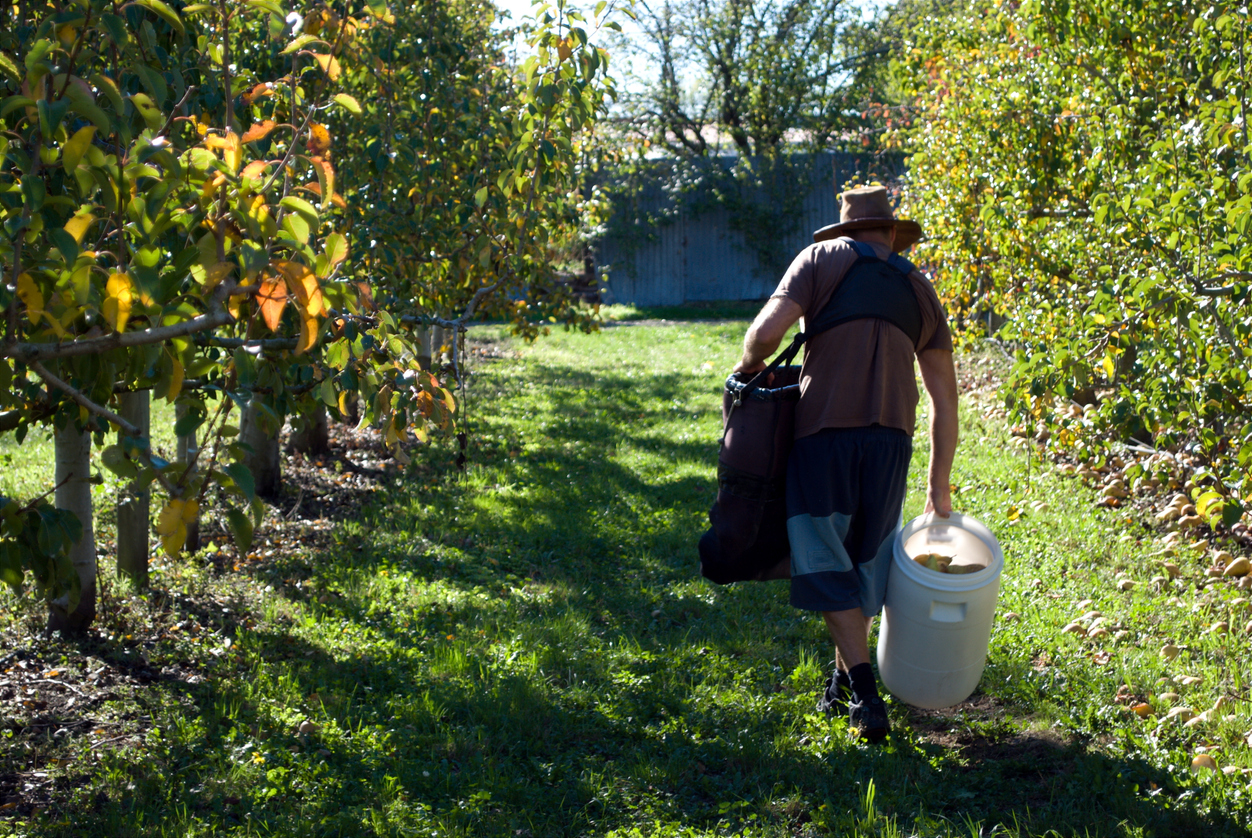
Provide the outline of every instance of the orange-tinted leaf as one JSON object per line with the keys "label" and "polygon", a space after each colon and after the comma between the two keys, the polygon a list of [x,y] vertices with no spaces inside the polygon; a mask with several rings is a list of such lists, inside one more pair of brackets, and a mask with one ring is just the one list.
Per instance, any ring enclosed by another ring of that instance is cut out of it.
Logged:
{"label": "orange-tinted leaf", "polygon": [[261,140],[267,136],[277,127],[277,123],[272,120],[267,119],[259,123],[253,124],[244,134],[241,139],[242,144]]}
{"label": "orange-tinted leaf", "polygon": [[260,178],[271,164],[272,161],[263,161],[258,160],[250,162],[241,173],[241,178],[248,179],[253,179]]}
{"label": "orange-tinted leaf", "polygon": [[358,290],[361,307],[369,312],[373,312],[377,309],[372,296],[372,291],[367,282],[357,282],[356,286]]}
{"label": "orange-tinted leaf", "polygon": [[256,85],[242,95],[245,104],[251,105],[256,99],[273,94],[273,86],[267,83],[261,83]]}
{"label": "orange-tinted leaf", "polygon": [[323,206],[324,210],[329,202],[329,196],[334,195],[335,179],[335,171],[329,160],[319,157],[313,157],[312,161],[318,176],[320,188],[320,195],[324,196]]}
{"label": "orange-tinted leaf", "polygon": [[268,328],[272,331],[277,331],[279,327],[282,313],[287,301],[287,289],[284,278],[268,276],[262,279],[258,300],[262,317]]}
{"label": "orange-tinted leaf", "polygon": [[286,281],[288,289],[309,316],[316,316],[326,313],[319,280],[309,267],[298,262],[278,260],[272,263],[274,268],[280,272]]}
{"label": "orange-tinted leaf", "polygon": [[316,123],[312,123],[309,128],[309,136],[307,142],[307,148],[312,155],[321,156],[328,154],[331,146],[331,136],[327,128],[323,125]]}

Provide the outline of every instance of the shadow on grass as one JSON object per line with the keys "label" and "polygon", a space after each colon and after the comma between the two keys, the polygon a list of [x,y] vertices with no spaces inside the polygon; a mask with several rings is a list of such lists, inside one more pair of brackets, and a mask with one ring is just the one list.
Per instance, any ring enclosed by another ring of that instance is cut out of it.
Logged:
{"label": "shadow on grass", "polygon": [[[719,835],[875,834],[883,824],[863,828],[865,791],[873,780],[879,809],[927,834],[963,831],[966,818],[1023,833],[1242,834],[1244,826],[1146,762],[1108,757],[1092,744],[1018,724],[1034,690],[1024,663],[997,652],[988,671],[1017,682],[1014,705],[986,696],[944,715],[892,709],[898,732],[884,747],[866,748],[848,740],[846,723],[813,713],[826,645],[817,620],[790,609],[783,584],[718,588],[699,581],[694,546],[713,496],[714,447],[706,430],[684,441],[663,434],[670,411],[706,423],[716,416],[716,396],[685,404],[698,380],[678,374],[599,374],[554,364],[530,363],[530,378],[549,386],[542,401],[506,397],[479,413],[477,461],[470,475],[433,484],[431,462],[414,464],[408,484],[392,484],[384,505],[368,506],[338,529],[326,551],[310,558],[281,553],[263,567],[247,566],[257,583],[286,580],[273,614],[237,634],[236,650],[218,678],[186,690],[197,708],[184,719],[162,719],[166,733],[139,759],[111,755],[100,769],[105,792],[60,834],[175,834],[237,830],[247,834],[576,836],[639,828],[668,836],[689,828]],[[646,452],[648,469],[627,457]]]}

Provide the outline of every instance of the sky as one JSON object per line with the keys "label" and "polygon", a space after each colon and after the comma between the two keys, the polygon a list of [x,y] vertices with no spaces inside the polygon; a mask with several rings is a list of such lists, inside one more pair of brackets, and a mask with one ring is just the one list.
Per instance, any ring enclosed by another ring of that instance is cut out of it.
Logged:
{"label": "sky", "polygon": [[[533,8],[531,0],[492,0],[499,10],[511,13],[511,24],[515,25],[525,17],[530,16]],[[863,17],[868,18],[873,16],[880,10],[892,5],[895,0],[851,0],[851,2],[860,7]],[[623,14],[618,13],[614,18],[622,25],[624,34],[630,36],[639,31],[633,21]],[[596,0],[569,0],[569,6],[590,15],[596,4]],[[519,37],[516,47],[520,54],[526,54],[528,49]],[[635,75],[648,76],[647,68],[631,67]],[[621,61],[623,56],[615,56],[615,60]],[[555,0],[545,0],[549,2],[555,6]]]}

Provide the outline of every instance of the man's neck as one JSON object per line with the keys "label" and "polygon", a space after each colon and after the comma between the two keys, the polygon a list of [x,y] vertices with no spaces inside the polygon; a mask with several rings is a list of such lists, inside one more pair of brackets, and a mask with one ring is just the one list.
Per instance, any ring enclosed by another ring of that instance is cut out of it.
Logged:
{"label": "man's neck", "polygon": [[848,234],[850,238],[860,242],[879,245],[890,248],[893,243],[890,237],[882,234],[877,231],[850,231]]}

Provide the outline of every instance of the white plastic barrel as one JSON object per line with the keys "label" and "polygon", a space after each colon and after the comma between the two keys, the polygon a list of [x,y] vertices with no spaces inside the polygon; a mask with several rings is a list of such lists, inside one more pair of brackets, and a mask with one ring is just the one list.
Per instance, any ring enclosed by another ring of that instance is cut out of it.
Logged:
{"label": "white plastic barrel", "polygon": [[[879,672],[883,685],[896,697],[919,708],[934,709],[952,706],[966,699],[975,690],[984,668],[1004,560],[1000,546],[990,531],[974,518],[954,512],[947,519],[932,515],[920,516],[906,523],[896,535],[877,650]],[[980,569],[959,575],[938,572],[923,566],[911,558],[929,552],[955,557],[952,565],[973,565]]]}

